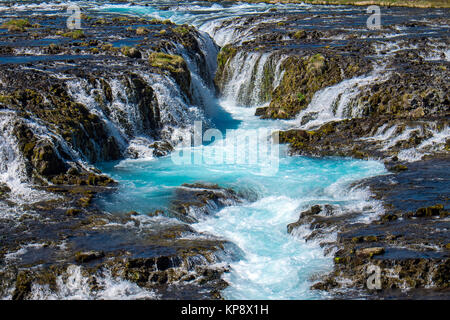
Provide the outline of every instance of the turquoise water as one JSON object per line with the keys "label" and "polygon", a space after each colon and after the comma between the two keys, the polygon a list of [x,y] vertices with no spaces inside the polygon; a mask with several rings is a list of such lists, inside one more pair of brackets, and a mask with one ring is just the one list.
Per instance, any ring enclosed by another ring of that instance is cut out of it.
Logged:
{"label": "turquoise water", "polygon": [[[256,195],[257,200],[221,209],[215,216],[207,218],[192,226],[197,230],[231,241],[239,247],[238,259],[226,262],[231,264],[231,272],[224,277],[231,284],[223,293],[227,299],[313,299],[324,298],[321,293],[309,290],[311,277],[332,270],[332,259],[325,256],[318,242],[306,242],[301,238],[309,233],[307,228],[298,230],[295,235],[288,235],[286,228],[288,224],[297,221],[300,212],[315,204],[333,204],[344,210],[348,209],[365,211],[361,219],[367,219],[377,214],[377,204],[372,201],[366,191],[350,189],[350,184],[363,178],[385,173],[384,165],[379,162],[332,158],[291,157],[286,155],[286,147],[271,143],[270,137],[272,132],[293,127],[295,122],[276,120],[262,120],[254,116],[255,107],[238,106],[232,99],[209,102],[209,108],[216,108],[215,116],[210,116],[223,137],[217,137],[213,144],[198,146],[193,149],[187,147],[177,149],[174,154],[179,156],[182,152],[191,152],[190,159],[195,161],[180,165],[175,162],[173,155],[156,159],[141,159],[102,164],[100,168],[121,183],[118,192],[99,200],[99,204],[108,211],[121,214],[134,210],[146,215],[157,209],[167,208],[176,188],[184,183],[203,182],[211,183]],[[177,10],[161,10],[156,6],[145,7],[141,6],[115,5],[100,7],[104,12],[117,12],[171,19],[178,23],[194,22],[198,27],[215,17],[221,18],[247,12],[260,12],[270,9],[270,5],[236,5],[225,8],[217,4],[211,7],[179,5]],[[259,129],[264,129],[255,138],[255,148],[244,148],[242,140],[234,139],[233,132],[240,138]],[[238,155],[242,156],[242,163],[220,161],[231,155],[236,160]],[[335,234],[331,231],[327,240],[334,240]],[[251,157],[256,155],[257,161],[249,164]],[[267,147],[267,153],[261,152],[261,146]],[[235,131],[224,133],[227,128]]]}
{"label": "turquoise water", "polygon": [[[324,256],[323,251],[317,242],[305,242],[300,238],[307,233],[307,229],[299,231],[297,236],[288,235],[286,230],[287,224],[297,221],[300,211],[316,204],[333,204],[345,209],[361,209],[373,205],[364,190],[349,190],[349,184],[365,177],[381,174],[385,171],[383,164],[373,161],[362,161],[332,158],[326,159],[287,156],[281,146],[278,170],[266,172],[258,169],[258,165],[214,164],[198,164],[180,165],[174,164],[171,156],[158,159],[141,160],[125,160],[118,163],[103,164],[103,169],[120,183],[120,190],[115,194],[101,200],[101,206],[112,212],[126,212],[133,210],[145,214],[167,206],[176,187],[184,183],[201,182],[216,183],[224,187],[229,187],[246,192],[250,191],[258,196],[258,200],[222,209],[215,217],[204,220],[194,225],[196,230],[218,236],[234,243],[241,249],[239,260],[231,262],[231,272],[224,278],[232,285],[224,291],[224,296],[228,299],[312,299],[323,298],[320,293],[309,290],[311,276],[332,270],[332,258]],[[262,127],[277,128],[289,127],[290,122],[261,120],[253,116],[255,108],[243,108],[220,102],[225,111],[238,122],[238,128],[243,132]],[[193,153],[205,152],[214,146],[195,147]],[[376,214],[376,209],[372,209],[368,214]],[[220,147],[226,152],[229,147]],[[330,234],[330,241],[335,236]]]}

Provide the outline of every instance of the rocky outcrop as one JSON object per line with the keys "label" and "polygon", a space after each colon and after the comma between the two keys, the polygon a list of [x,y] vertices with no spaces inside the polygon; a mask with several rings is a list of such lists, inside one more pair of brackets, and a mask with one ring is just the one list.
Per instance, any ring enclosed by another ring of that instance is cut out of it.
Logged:
{"label": "rocky outcrop", "polygon": [[173,215],[182,220],[190,223],[197,222],[205,217],[214,213],[226,206],[234,205],[243,201],[234,190],[222,188],[214,184],[195,183],[193,184],[184,184],[176,190],[174,198],[171,203],[170,210]]}
{"label": "rocky outcrop", "polygon": [[[394,39],[375,40],[397,32],[398,28],[415,28],[407,23],[384,26],[382,30],[372,30],[369,37],[362,28],[350,30],[341,27],[334,30],[325,30],[317,26],[317,30],[300,29],[293,19],[308,18],[307,14],[295,14],[291,17],[279,16],[275,11],[261,15],[241,18],[237,21],[230,20],[223,23],[222,27],[227,28],[234,23],[236,27],[235,31],[250,40],[227,44],[219,55],[216,83],[220,91],[229,94],[226,90],[237,92],[235,99],[243,105],[264,106],[256,109],[256,116],[271,119],[296,119],[292,130],[280,133],[281,142],[290,144],[292,154],[320,156],[348,156],[358,158],[378,158],[408,161],[429,156],[447,154],[448,141],[440,139],[448,130],[449,84],[448,60],[441,44],[449,42],[443,36],[438,39],[415,38],[399,35]],[[251,70],[251,82],[257,83],[257,88],[248,83],[237,88],[231,86],[230,81],[239,81],[238,73],[243,73],[247,69]],[[433,23],[440,25],[445,24],[440,18],[421,23],[422,28],[432,28]],[[248,96],[259,95],[259,99],[246,99],[242,91],[246,91]],[[254,63],[242,68],[238,63]]]}
{"label": "rocky outcrop", "polygon": [[[0,296],[20,300],[52,295],[67,294],[65,286],[67,279],[76,272],[80,274],[71,286],[72,290],[78,290],[94,298],[99,296],[106,286],[105,277],[115,282],[122,281],[136,285],[150,296],[168,298],[181,297],[221,299],[220,291],[229,285],[222,279],[223,273],[228,271],[228,265],[221,263],[227,255],[225,248],[232,245],[225,241],[203,236],[185,223],[174,223],[173,219],[161,224],[154,221],[152,217],[132,212],[126,215],[110,214],[99,210],[92,202],[94,195],[101,191],[101,187],[92,185],[74,186],[60,185],[45,188],[60,195],[57,200],[43,201],[28,206],[27,211],[17,222],[3,221],[0,227],[4,238],[0,259],[2,266],[0,273]],[[190,195],[203,204],[211,199],[218,199],[227,192],[232,195],[234,191],[222,189],[217,186],[195,184],[181,187],[192,191]],[[156,218],[161,222],[162,216]]]}
{"label": "rocky outcrop", "polygon": [[[393,120],[385,117],[378,118],[352,119],[327,123],[315,130],[307,130],[293,129],[288,131],[280,132],[280,143],[289,143],[292,154],[298,154],[314,156],[334,156],[351,157],[359,159],[380,158],[385,158],[393,166],[398,161],[398,157],[402,150],[411,149],[420,150],[420,145],[429,139],[433,136],[433,126],[437,132],[442,132],[448,125],[448,119],[436,119],[435,124],[430,127],[421,120],[417,121],[401,118]],[[396,129],[400,134],[410,127],[418,128],[397,142],[389,145],[389,141],[377,140],[377,133],[382,126]],[[439,148],[435,150],[430,150],[430,154],[438,155],[448,153],[447,149],[443,148]]]}
{"label": "rocky outcrop", "polygon": [[[179,26],[169,22],[122,17],[96,19],[86,19],[85,23],[96,27],[89,31],[81,31],[83,36],[78,37],[79,30],[73,31],[46,29],[39,35],[31,35],[31,29],[37,28],[28,20],[22,36],[37,41],[48,36],[56,36],[56,43],[31,49],[41,52],[44,58],[36,62],[33,69],[24,68],[26,58],[20,63],[8,64],[2,67],[0,93],[0,109],[15,112],[13,136],[26,163],[26,175],[38,183],[53,180],[58,183],[77,181],[65,173],[73,166],[84,175],[95,174],[83,165],[82,161],[92,164],[102,161],[118,160],[124,157],[137,157],[142,156],[131,142],[137,137],[143,141],[141,149],[153,149],[155,156],[167,155],[181,137],[171,137],[174,127],[187,127],[189,120],[178,107],[159,101],[154,86],[162,81],[167,81],[167,86],[171,86],[172,79],[181,90],[169,94],[179,94],[179,104],[185,104],[184,113],[189,115],[188,106],[197,102],[192,94],[191,71],[182,56],[173,53],[186,54],[197,67],[193,66],[207,84],[212,81],[205,55],[199,43],[206,41],[193,27]],[[119,26],[117,32],[124,37],[132,33],[145,36],[139,46],[126,46],[118,47],[106,41],[104,35],[110,25]],[[15,57],[17,51],[28,49],[17,47],[1,54]],[[46,16],[35,15],[33,22],[46,21]],[[82,58],[67,61],[66,56],[75,56],[81,54]],[[149,79],[147,75],[158,75],[162,78]],[[142,24],[148,24],[147,32],[143,32]],[[130,63],[140,66],[130,71]],[[52,28],[59,28],[53,21]],[[52,62],[53,58],[62,62]]]}
{"label": "rocky outcrop", "polygon": [[[315,206],[301,214],[299,221],[288,226],[288,232],[295,234],[296,228],[303,226],[311,228],[311,232],[305,240],[320,241],[326,252],[332,253],[334,260],[334,270],[311,287],[316,290],[325,290],[342,297],[348,298],[364,296],[375,298],[429,297],[440,298],[448,296],[449,236],[446,231],[449,225],[448,218],[448,200],[439,195],[446,190],[447,178],[440,181],[432,181],[431,177],[440,176],[439,172],[448,171],[448,159],[428,161],[412,164],[408,170],[386,176],[372,178],[363,182],[360,187],[369,186],[374,193],[374,197],[383,201],[384,212],[369,223],[355,222],[355,218],[361,217],[365,212],[342,212],[337,215],[331,211],[325,211],[325,206]],[[338,230],[337,240],[330,243],[328,236],[331,230]],[[422,193],[420,200],[415,196],[418,192]]]}

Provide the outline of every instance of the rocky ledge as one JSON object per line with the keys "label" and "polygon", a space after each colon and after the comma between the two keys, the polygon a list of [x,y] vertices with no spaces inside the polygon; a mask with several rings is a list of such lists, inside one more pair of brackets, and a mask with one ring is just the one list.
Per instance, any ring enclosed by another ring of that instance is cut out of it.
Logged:
{"label": "rocky ledge", "polygon": [[[449,92],[450,66],[446,49],[449,45],[448,38],[442,30],[448,23],[448,19],[430,18],[420,22],[411,22],[406,19],[408,9],[394,11],[396,15],[406,17],[397,19],[396,23],[382,26],[380,30],[370,30],[360,26],[349,30],[343,21],[337,20],[334,29],[327,28],[314,21],[317,16],[307,13],[284,16],[274,11],[258,16],[244,17],[226,21],[220,26],[225,29],[235,24],[235,34],[241,34],[243,39],[224,46],[219,54],[218,67],[215,80],[219,91],[226,95],[233,95],[243,105],[257,106],[256,115],[268,119],[290,119],[293,129],[280,133],[280,142],[290,144],[291,154],[313,156],[336,156],[383,159],[387,161],[413,161],[429,156],[449,155],[448,125],[450,101]],[[238,80],[238,74],[246,71],[253,82],[237,87],[232,84]],[[360,12],[354,11],[351,18],[356,20],[367,18]],[[435,37],[425,37],[425,30],[433,32]],[[308,21],[308,26],[303,27],[303,20]],[[427,13],[415,11],[418,15]]]}
{"label": "rocky ledge", "polygon": [[[56,194],[57,198],[21,206],[10,201],[6,203],[8,207],[2,207],[2,212],[14,211],[16,219],[9,219],[3,215],[0,226],[2,246],[0,254],[1,269],[0,274],[0,295],[5,298],[17,299],[68,298],[82,294],[84,298],[106,298],[105,293],[113,282],[128,286],[129,294],[140,293],[135,298],[150,299],[221,299],[221,291],[228,286],[221,275],[229,269],[226,261],[232,261],[233,244],[206,234],[199,234],[190,225],[172,217],[185,217],[187,211],[199,219],[203,206],[216,206],[219,200],[222,205],[241,201],[234,191],[216,186],[197,183],[180,187],[183,197],[175,196],[171,213],[164,213],[162,209],[144,216],[133,211],[125,215],[103,212],[91,201],[96,193],[114,191],[92,186],[52,186],[44,190]],[[10,191],[2,186],[2,196]],[[17,211],[22,212],[17,219]]]}

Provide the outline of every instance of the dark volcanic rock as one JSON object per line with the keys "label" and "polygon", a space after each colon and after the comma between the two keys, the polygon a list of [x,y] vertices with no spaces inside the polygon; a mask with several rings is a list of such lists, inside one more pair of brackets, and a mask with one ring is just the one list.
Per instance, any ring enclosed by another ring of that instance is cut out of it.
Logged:
{"label": "dark volcanic rock", "polygon": [[194,183],[196,184],[184,184],[176,190],[174,198],[171,203],[171,211],[177,218],[190,223],[199,221],[199,219],[212,214],[225,206],[234,205],[242,201],[238,196],[234,190],[222,188],[214,184]]}

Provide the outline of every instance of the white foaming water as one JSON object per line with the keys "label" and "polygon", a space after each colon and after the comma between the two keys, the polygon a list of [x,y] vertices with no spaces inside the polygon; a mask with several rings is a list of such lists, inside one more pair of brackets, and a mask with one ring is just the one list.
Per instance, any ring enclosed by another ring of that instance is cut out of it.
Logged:
{"label": "white foaming water", "polygon": [[[280,155],[279,171],[272,175],[260,175],[254,165],[218,164],[214,165],[205,163],[180,166],[173,163],[169,157],[146,163],[121,162],[120,166],[110,165],[104,168],[108,172],[123,185],[117,196],[103,200],[102,205],[108,210],[134,210],[144,213],[149,210],[148,198],[153,202],[166,203],[174,189],[183,183],[191,183],[199,181],[209,182],[236,189],[249,188],[258,194],[259,198],[256,202],[230,206],[219,211],[215,217],[197,216],[201,221],[193,226],[196,230],[212,234],[238,244],[241,254],[239,261],[231,261],[232,271],[225,277],[231,286],[223,292],[228,299],[310,299],[323,297],[320,293],[308,290],[311,284],[310,277],[317,273],[331,271],[332,260],[324,255],[319,243],[315,241],[304,243],[299,237],[306,235],[290,236],[286,230],[287,225],[297,220],[300,212],[315,204],[331,204],[341,209],[337,211],[360,211],[365,213],[360,218],[361,222],[369,221],[382,211],[369,198],[367,191],[358,189],[350,190],[348,186],[359,179],[383,173],[385,168],[382,164],[371,161],[357,161],[341,159],[310,159],[302,157],[286,157]],[[252,115],[253,108],[238,107],[234,104],[227,105],[222,102],[223,108],[242,121],[239,127],[243,134],[264,124],[270,128],[287,126],[289,122],[261,120]],[[225,153],[230,148],[234,148],[227,135],[223,146]],[[201,148],[196,148],[193,152],[200,152]],[[212,148],[207,145],[204,149]]]}
{"label": "white foaming water", "polygon": [[[127,139],[126,135],[122,127],[114,122],[114,115],[117,114],[115,109],[110,109],[112,116],[112,120],[108,117],[99,105],[95,98],[94,91],[95,90],[92,86],[88,84],[86,80],[82,79],[74,79],[66,82],[69,94],[74,98],[74,100],[81,103],[88,108],[90,112],[98,116],[106,125],[109,134],[114,137],[121,147],[125,147],[127,143],[126,141]],[[115,93],[117,94],[117,90]]]}
{"label": "white foaming water", "polygon": [[[84,79],[75,79],[67,82],[69,92],[75,100],[85,105],[92,113],[97,115],[105,124],[109,134],[115,138],[123,150],[129,148],[131,142],[133,148],[142,151],[137,154],[145,156],[149,154],[148,145],[154,140],[151,136],[152,132],[147,132],[141,125],[146,122],[142,118],[136,103],[128,101],[127,92],[123,81],[116,79],[107,80],[112,90],[113,100],[111,103],[106,103],[104,107],[100,106],[96,98],[97,90],[93,87]],[[138,73],[151,87],[155,91],[157,108],[160,110],[159,133],[161,138],[176,143],[191,130],[192,123],[196,120],[206,121],[203,110],[198,106],[189,104],[181,93],[179,86],[169,77],[165,75]],[[194,77],[199,77],[194,73],[192,73]],[[137,146],[141,142],[144,144]]]}
{"label": "white foaming water", "polygon": [[425,140],[419,145],[417,147],[404,150],[401,150],[398,154],[398,158],[402,161],[413,162],[421,160],[424,156],[432,152],[441,151],[444,147],[446,143],[450,136],[450,127],[447,126],[441,130],[430,130],[431,137]]}
{"label": "white foaming water", "polygon": [[[284,73],[281,69],[282,62],[286,59],[285,55],[280,57],[276,52],[267,53],[239,51],[233,58],[228,61],[225,67],[227,71],[230,75],[228,79],[224,79],[223,97],[227,100],[234,101],[240,105],[247,106],[259,106],[269,102],[264,94],[263,90],[273,91],[280,83]],[[265,78],[270,74],[274,75],[270,88],[266,88],[268,79]]]}
{"label": "white foaming water", "polygon": [[368,75],[345,80],[335,85],[328,87],[316,92],[307,108],[301,111],[297,117],[297,122],[301,123],[305,116],[313,116],[312,120],[309,121],[302,125],[303,128],[310,128],[317,127],[327,122],[360,116],[362,111],[352,107],[352,101],[358,94],[361,88],[376,81],[380,81],[388,76],[381,76],[381,69],[376,68],[375,70]]}
{"label": "white foaming water", "polygon": [[66,275],[58,277],[56,281],[57,292],[50,290],[48,286],[33,284],[31,292],[31,300],[90,300],[94,299],[99,300],[112,300],[119,299],[140,300],[153,300],[159,298],[154,292],[144,289],[132,282],[112,277],[109,271],[103,271],[94,276],[96,281],[96,286],[100,289],[92,291],[90,278],[84,275],[81,266],[72,265],[67,268]]}
{"label": "white foaming water", "polygon": [[[168,19],[177,24],[189,24],[210,35],[220,47],[230,43],[241,43],[253,39],[251,30],[256,25],[244,25],[243,21],[227,21],[237,17],[249,16],[269,12],[272,8],[280,12],[298,13],[306,11],[313,6],[306,4],[252,3],[204,4],[193,4],[187,1],[173,2],[175,1],[152,1],[149,6],[137,4],[104,4],[97,6],[82,1],[83,5],[90,7],[101,12],[109,12],[127,14],[137,16],[142,16],[164,20]],[[285,18],[280,17],[275,18],[266,18],[263,22],[277,22]]]}
{"label": "white foaming water", "polygon": [[392,150],[398,143],[408,141],[411,137],[413,135],[423,138],[423,141],[415,147],[406,149],[399,151],[397,156],[400,161],[413,162],[421,160],[426,155],[443,150],[450,134],[450,128],[446,125],[444,128],[438,129],[435,124],[429,124],[431,127],[424,125],[418,124],[403,128],[396,125],[385,124],[378,128],[376,133],[370,137],[360,139],[363,140],[370,140],[378,143],[382,146],[381,150],[386,151]]}
{"label": "white foaming water", "polygon": [[388,150],[397,144],[398,142],[408,140],[413,133],[421,130],[419,128],[415,128],[405,127],[400,134],[396,136],[392,135],[386,141],[386,143],[382,150],[386,151],[387,150]]}
{"label": "white foaming water", "polygon": [[[32,188],[25,172],[25,162],[21,154],[18,149],[18,144],[17,139],[13,136],[14,124],[19,121],[14,112],[10,111],[0,112],[0,182],[6,184],[11,190],[14,196],[12,200],[19,205],[23,205],[38,201],[53,199],[57,198],[57,196],[41,191],[36,190]],[[7,207],[0,211],[0,216],[13,216],[24,213],[16,208],[13,209]]]}

